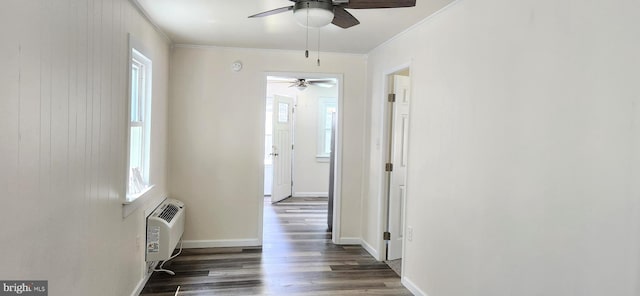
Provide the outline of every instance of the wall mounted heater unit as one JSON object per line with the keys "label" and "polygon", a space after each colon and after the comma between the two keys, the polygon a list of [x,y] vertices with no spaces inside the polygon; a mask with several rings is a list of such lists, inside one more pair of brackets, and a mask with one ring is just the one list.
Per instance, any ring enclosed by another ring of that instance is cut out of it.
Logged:
{"label": "wall mounted heater unit", "polygon": [[169,260],[181,237],[184,231],[185,211],[184,204],[180,201],[172,199],[166,199],[148,216],[147,221],[146,254],[146,262]]}

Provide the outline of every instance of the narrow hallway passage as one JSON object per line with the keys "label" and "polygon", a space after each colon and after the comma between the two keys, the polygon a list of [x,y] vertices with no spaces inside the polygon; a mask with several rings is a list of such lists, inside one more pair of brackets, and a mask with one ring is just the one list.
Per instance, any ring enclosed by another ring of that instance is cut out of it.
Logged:
{"label": "narrow hallway passage", "polygon": [[174,295],[178,285],[181,285],[179,295],[386,295],[413,295],[400,284],[400,278],[385,264],[374,259],[361,246],[339,246],[331,243],[331,232],[327,231],[326,219],[327,215],[327,198],[290,198],[273,205],[265,198],[264,227],[264,239],[263,248],[213,248],[184,250],[182,255],[167,263],[165,267],[176,272],[175,277],[156,272],[149,281],[141,295]]}

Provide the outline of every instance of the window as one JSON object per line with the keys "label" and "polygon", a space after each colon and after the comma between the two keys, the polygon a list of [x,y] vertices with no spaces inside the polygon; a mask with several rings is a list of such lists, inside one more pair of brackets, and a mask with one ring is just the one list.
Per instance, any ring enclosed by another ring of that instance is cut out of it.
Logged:
{"label": "window", "polygon": [[150,138],[150,127],[152,76],[152,61],[135,48],[131,47],[130,74],[130,83],[131,89],[129,101],[129,143],[127,197],[127,201],[132,201],[134,200],[150,189],[149,178]]}
{"label": "window", "polygon": [[319,106],[318,121],[318,144],[317,159],[320,161],[328,161],[329,156],[332,149],[331,144],[332,123],[332,119],[334,115],[337,111],[337,100],[334,98],[320,98],[318,106]]}

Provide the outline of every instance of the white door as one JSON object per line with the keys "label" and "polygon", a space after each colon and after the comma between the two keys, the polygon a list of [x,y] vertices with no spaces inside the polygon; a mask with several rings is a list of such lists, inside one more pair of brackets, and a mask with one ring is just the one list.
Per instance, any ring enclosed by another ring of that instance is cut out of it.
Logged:
{"label": "white door", "polygon": [[291,196],[292,192],[292,156],[293,98],[283,96],[275,95],[273,105],[273,144],[271,153],[273,160],[273,180],[271,202],[277,202]]}
{"label": "white door", "polygon": [[391,151],[390,158],[393,165],[393,169],[390,175],[389,200],[389,230],[391,237],[388,243],[387,261],[402,258],[402,246],[404,235],[404,210],[406,191],[406,177],[407,155],[408,135],[409,114],[410,92],[410,78],[407,76],[394,75],[394,92],[396,95],[396,100],[393,104],[391,123]]}

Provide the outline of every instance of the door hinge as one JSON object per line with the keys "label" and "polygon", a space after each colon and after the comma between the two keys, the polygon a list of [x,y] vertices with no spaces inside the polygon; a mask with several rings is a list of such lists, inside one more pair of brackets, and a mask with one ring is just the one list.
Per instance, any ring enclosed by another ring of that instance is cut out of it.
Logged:
{"label": "door hinge", "polygon": [[292,147],[291,149],[294,150],[294,145],[292,144],[291,148]]}
{"label": "door hinge", "polygon": [[385,171],[388,172],[389,172],[393,171],[393,164],[391,163],[386,163],[385,167]]}
{"label": "door hinge", "polygon": [[383,240],[387,241],[391,240],[391,236],[390,232],[387,231],[383,233]]}
{"label": "door hinge", "polygon": [[396,94],[391,93],[391,94],[388,95],[388,102],[392,102],[392,103],[396,101]]}

